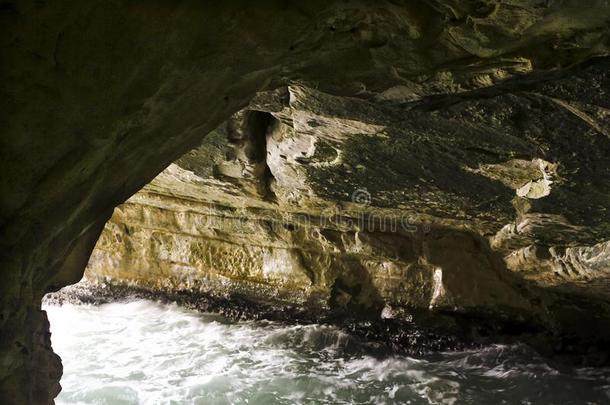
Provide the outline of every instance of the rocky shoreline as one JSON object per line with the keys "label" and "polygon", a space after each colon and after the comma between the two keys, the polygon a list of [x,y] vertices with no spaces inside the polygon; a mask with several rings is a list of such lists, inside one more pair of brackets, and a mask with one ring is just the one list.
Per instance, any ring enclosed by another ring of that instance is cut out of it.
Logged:
{"label": "rocky shoreline", "polygon": [[233,321],[264,320],[290,324],[332,324],[357,337],[366,340],[372,348],[390,353],[418,356],[434,352],[460,350],[479,347],[480,344],[465,341],[457,336],[440,333],[430,329],[418,327],[412,322],[400,319],[376,319],[358,318],[342,313],[312,309],[294,305],[258,303],[239,296],[223,297],[205,293],[184,290],[171,292],[154,291],[139,287],[107,284],[96,285],[85,282],[81,282],[45,296],[42,304],[51,305],[73,304],[100,305],[115,302],[125,302],[137,299],[143,299],[165,303],[174,303],[185,308],[202,312],[219,314]]}
{"label": "rocky shoreline", "polygon": [[493,344],[510,344],[523,343],[529,345],[546,358],[558,363],[570,366],[608,366],[610,362],[609,352],[602,347],[588,347],[565,336],[551,336],[547,331],[531,329],[528,325],[496,321],[492,324],[489,319],[452,315],[456,324],[462,327],[458,329],[439,326],[439,319],[426,319],[422,317],[402,314],[394,318],[380,317],[375,318],[343,312],[297,305],[262,303],[238,296],[222,296],[196,291],[183,290],[177,291],[157,291],[135,286],[111,284],[95,284],[85,281],[46,295],[43,300],[43,305],[97,305],[143,299],[165,303],[173,303],[185,308],[202,312],[219,314],[232,321],[264,320],[286,324],[326,324],[335,326],[364,342],[371,352],[383,355],[404,355],[420,357],[440,352],[478,349]]}

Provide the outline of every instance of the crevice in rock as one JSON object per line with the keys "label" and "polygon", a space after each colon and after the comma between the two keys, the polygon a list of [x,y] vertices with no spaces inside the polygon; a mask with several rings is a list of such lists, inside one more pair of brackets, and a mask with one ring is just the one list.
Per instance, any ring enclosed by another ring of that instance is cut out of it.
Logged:
{"label": "crevice in rock", "polygon": [[258,184],[259,192],[264,200],[273,202],[276,201],[276,197],[271,188],[271,184],[275,180],[273,175],[267,162],[267,148],[268,130],[272,124],[274,119],[272,115],[266,112],[258,111],[250,111],[248,115],[247,128],[248,126],[248,139],[246,153],[250,160],[255,166],[255,174],[258,178]]}
{"label": "crevice in rock", "polygon": [[268,131],[274,120],[273,116],[269,113],[261,111],[251,110],[244,110],[234,116],[233,120],[229,121],[227,129],[229,142],[236,144],[235,158],[239,159],[244,157],[246,165],[250,166],[251,174],[254,178],[256,182],[256,189],[262,199],[271,202],[276,202],[276,197],[272,190],[271,185],[275,179],[271,171],[267,162],[267,153]]}

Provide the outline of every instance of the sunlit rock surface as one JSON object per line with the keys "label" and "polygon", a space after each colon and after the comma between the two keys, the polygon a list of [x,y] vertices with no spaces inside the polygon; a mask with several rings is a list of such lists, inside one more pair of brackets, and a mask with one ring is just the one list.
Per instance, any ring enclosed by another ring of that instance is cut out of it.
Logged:
{"label": "sunlit rock surface", "polygon": [[571,74],[551,77],[527,76],[458,97],[421,97],[407,101],[382,100],[378,93],[355,97],[335,96],[297,84],[257,95],[248,107],[207,136],[202,144],[175,162],[114,212],[92,255],[86,275],[94,283],[126,284],[161,291],[188,291],[247,298],[254,301],[298,304],[305,307],[389,317],[419,320],[417,315],[498,318],[533,324],[557,336],[576,334],[588,343],[606,341],[608,334],[579,329],[583,322],[603,328],[610,325],[609,306],[610,249],[607,241],[610,139],[605,132],[609,122],[604,114],[588,115],[583,111],[601,111],[603,102],[597,95],[572,93],[568,99],[555,98],[580,81],[597,84],[601,92],[609,88],[608,61],[601,60],[592,65],[575,68]]}
{"label": "sunlit rock surface", "polygon": [[[300,3],[252,2],[159,2],[5,1],[0,9],[2,36],[0,173],[0,403],[48,403],[59,388],[60,363],[46,342],[46,318],[39,305],[44,294],[80,280],[93,246],[113,210],[232,115],[248,105],[305,134],[318,132],[307,123],[312,113],[323,127],[343,128],[323,138],[327,146],[310,144],[299,136],[295,145],[276,142],[267,149],[276,157],[261,164],[258,143],[245,156],[255,162],[246,169],[259,181],[234,184],[236,190],[248,190],[248,199],[284,206],[276,212],[286,212],[293,190],[307,213],[315,213],[324,202],[349,202],[355,186],[368,188],[372,207],[413,211],[433,223],[464,223],[486,238],[498,232],[492,242],[502,256],[531,245],[544,249],[565,246],[586,249],[608,240],[608,163],[600,159],[607,155],[607,69],[591,59],[608,54],[610,9],[606,0],[520,1],[468,1],[438,0],[337,2],[314,0]],[[270,101],[264,106],[251,101],[256,94],[298,84],[321,91],[319,109],[310,96],[291,125],[281,115],[287,103]],[[322,167],[309,171],[285,150],[305,152],[304,158],[320,162]],[[225,177],[241,177],[233,156],[217,169]],[[598,74],[576,76],[587,60]],[[325,100],[348,96],[337,107]],[[412,159],[396,161],[394,154],[408,154]],[[598,280],[599,269],[589,272]],[[214,193],[225,194],[219,185]],[[549,79],[549,84],[531,84]]]}

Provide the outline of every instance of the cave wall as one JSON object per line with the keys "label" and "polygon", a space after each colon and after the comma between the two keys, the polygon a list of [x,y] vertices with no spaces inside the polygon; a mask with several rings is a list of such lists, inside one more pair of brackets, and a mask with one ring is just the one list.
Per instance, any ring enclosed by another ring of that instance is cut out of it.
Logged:
{"label": "cave wall", "polygon": [[[85,273],[86,280],[95,284],[131,285],[159,292],[183,291],[221,296],[234,296],[268,304],[295,304],[310,310],[344,310],[379,317],[384,307],[403,312],[409,309],[423,309],[501,312],[508,309],[531,311],[528,296],[521,292],[517,281],[504,266],[500,256],[493,252],[485,239],[474,233],[449,227],[410,224],[395,215],[382,217],[356,210],[339,212],[329,211],[305,211],[287,212],[277,208],[233,205],[197,199],[180,193],[181,184],[172,176],[188,177],[177,165],[172,165],[143,190],[118,207],[102,233]],[[162,191],[157,182],[164,182],[177,187]]]}
{"label": "cave wall", "polygon": [[[444,322],[448,317],[478,319],[478,323],[505,320],[524,323],[559,340],[572,333],[580,345],[603,346],[609,335],[577,327],[587,320],[607,331],[610,321],[607,216],[603,202],[610,189],[606,175],[610,141],[603,133],[608,124],[605,114],[585,115],[585,111],[601,111],[599,93],[571,94],[568,100],[552,97],[579,82],[594,83],[601,94],[608,90],[608,59],[600,59],[554,77],[525,76],[479,92],[462,93],[460,99],[445,98],[385,99],[378,93],[357,98],[331,95],[298,84],[257,94],[251,104],[207,136],[199,146],[183,156],[115,211],[94,251],[85,274],[88,281],[100,285],[131,285],[159,292],[182,291],[199,294],[245,298],[255,302],[296,305],[309,309],[416,320]],[[551,198],[562,201],[563,205],[542,203]],[[513,125],[516,119],[529,122],[527,127]],[[532,108],[532,94],[539,103]]]}
{"label": "cave wall", "polygon": [[[124,1],[25,1],[5,1],[0,9],[2,21],[2,112],[3,134],[0,138],[0,333],[0,397],[3,403],[48,403],[57,392],[61,365],[49,347],[45,314],[39,310],[42,294],[79,280],[96,239],[115,206],[124,201],[236,111],[246,106],[256,92],[294,81],[307,81],[325,91],[340,95],[358,95],[370,91],[403,98],[405,88],[416,95],[454,93],[487,86],[525,71],[568,66],[608,51],[608,8],[605,1],[592,1],[585,8],[580,1],[503,3],[474,1],[386,2],[373,1],[292,3],[280,1],[204,3],[194,1],[141,3]],[[421,84],[412,89],[413,79]]]}

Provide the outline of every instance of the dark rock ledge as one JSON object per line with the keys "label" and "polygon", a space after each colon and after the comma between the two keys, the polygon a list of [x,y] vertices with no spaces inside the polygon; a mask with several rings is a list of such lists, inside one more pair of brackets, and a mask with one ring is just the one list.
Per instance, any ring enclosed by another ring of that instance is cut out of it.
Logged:
{"label": "dark rock ledge", "polygon": [[174,303],[184,308],[201,312],[219,314],[232,321],[269,321],[287,324],[326,324],[336,326],[357,339],[370,350],[370,354],[384,356],[396,354],[420,357],[444,351],[457,351],[482,348],[487,345],[525,343],[553,362],[568,366],[606,366],[610,364],[609,346],[601,341],[596,346],[569,335],[554,335],[530,323],[482,315],[478,318],[472,315],[460,316],[454,313],[432,317],[422,311],[409,314],[402,313],[398,318],[367,317],[335,310],[314,308],[301,305],[288,305],[280,303],[256,302],[239,295],[223,296],[186,290],[174,291],[155,291],[141,287],[111,284],[91,284],[85,280],[77,284],[66,287],[56,292],[47,294],[43,300],[43,305],[97,305],[143,299],[167,304]]}

